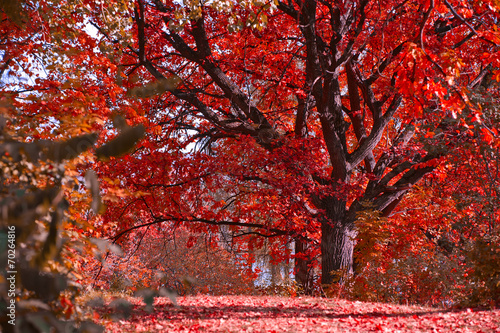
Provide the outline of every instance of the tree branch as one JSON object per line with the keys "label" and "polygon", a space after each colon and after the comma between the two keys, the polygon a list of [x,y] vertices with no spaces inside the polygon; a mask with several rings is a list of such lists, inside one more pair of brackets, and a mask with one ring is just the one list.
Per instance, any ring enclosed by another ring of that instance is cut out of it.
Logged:
{"label": "tree branch", "polygon": [[[193,24],[192,32],[198,51],[196,54],[196,59],[192,59],[200,64],[207,73],[222,90],[228,99],[233,103],[250,119],[260,128],[272,129],[272,127],[262,112],[254,105],[250,102],[250,98],[220,69],[210,57],[211,51],[209,43],[207,39],[204,22],[204,14]],[[177,47],[175,43],[173,47]]]}
{"label": "tree branch", "polygon": [[424,38],[425,26],[430,17],[430,15],[435,5],[434,0],[430,0],[430,2],[429,9],[425,12],[423,21],[422,22],[420,26],[418,38],[418,41],[420,45],[422,51],[428,60],[435,66],[436,66],[443,76],[445,77],[447,76],[442,67],[435,61],[432,58],[427,52],[424,45]]}
{"label": "tree branch", "polygon": [[433,171],[437,165],[426,165],[425,163],[441,157],[429,154],[422,159],[421,163],[415,165],[407,171],[405,173],[393,186],[389,187],[386,186],[383,192],[373,201],[378,210],[383,211],[384,215],[388,216],[390,213],[397,205],[406,192],[410,189],[422,178],[427,174]]}
{"label": "tree branch", "polygon": [[287,231],[275,228],[270,228],[265,225],[256,223],[251,223],[231,221],[224,221],[226,220],[217,221],[199,218],[194,216],[190,219],[186,218],[168,217],[158,217],[152,216],[154,220],[153,221],[133,226],[116,234],[116,235],[110,238],[114,243],[120,238],[124,235],[134,230],[141,228],[148,227],[155,224],[159,224],[165,222],[172,222],[203,223],[211,225],[220,226],[224,225],[231,226],[236,226],[250,228],[257,228],[272,233],[276,236],[290,235],[291,233]]}
{"label": "tree branch", "polygon": [[138,54],[140,63],[144,63],[147,61],[145,53],[145,33],[144,28],[145,30],[144,15],[144,4],[142,0],[138,0],[138,9],[136,5],[134,9],[134,10],[136,22],[137,22],[138,35],[138,41],[139,47]]}
{"label": "tree branch", "polygon": [[473,81],[469,83],[467,87],[470,89],[474,89],[475,88],[482,83],[483,79],[487,76],[487,74],[491,72],[492,67],[491,63],[484,67],[478,75]]}
{"label": "tree branch", "polygon": [[[346,70],[350,103],[351,110],[347,113],[351,120],[355,134],[359,144],[366,139],[366,133],[364,123],[364,116],[362,115],[360,99],[358,88],[358,86],[355,80],[355,74],[352,67],[352,63],[349,61],[346,66]],[[372,151],[369,151],[364,160],[366,169],[368,173],[371,173],[376,163]]]}
{"label": "tree branch", "polygon": [[408,41],[404,41],[391,51],[391,52],[382,62],[374,73],[367,79],[366,80],[366,84],[369,86],[375,82],[380,76],[387,67],[393,60],[402,50],[404,45]]}
{"label": "tree branch", "polygon": [[405,127],[395,140],[389,151],[384,153],[379,159],[375,167],[373,172],[376,177],[380,177],[384,173],[386,168],[391,165],[394,160],[394,158],[397,154],[395,150],[404,148],[414,135],[415,131],[415,126],[411,123]]}
{"label": "tree branch", "polygon": [[385,113],[382,117],[375,120],[373,127],[367,139],[363,141],[353,153],[351,153],[348,159],[350,166],[351,170],[354,168],[366,158],[370,152],[372,152],[379,142],[387,125],[392,118],[394,114],[397,110],[402,101],[402,97],[400,94],[396,94],[393,98],[390,105]]}

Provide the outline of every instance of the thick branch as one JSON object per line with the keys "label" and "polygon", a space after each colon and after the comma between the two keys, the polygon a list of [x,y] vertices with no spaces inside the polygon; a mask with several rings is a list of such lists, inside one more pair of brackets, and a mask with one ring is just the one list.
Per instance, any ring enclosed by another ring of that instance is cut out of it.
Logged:
{"label": "thick branch", "polygon": [[470,89],[474,89],[475,88],[482,83],[483,79],[491,72],[492,66],[493,65],[489,64],[487,66],[483,68],[479,74],[473,81],[469,83],[467,87]]}
{"label": "thick branch", "polygon": [[[355,43],[356,39],[363,30],[363,28],[366,18],[365,8],[368,3],[368,0],[361,0],[360,5],[360,16],[357,24],[353,32],[353,37],[349,41],[344,49],[343,53],[337,61],[337,66],[340,66],[350,59],[351,59],[352,55],[353,47]],[[347,20],[347,24],[351,27],[353,22]],[[352,17],[354,19],[354,13]]]}
{"label": "thick branch", "polygon": [[361,73],[360,73],[359,69],[351,66],[352,71],[355,75],[351,77],[357,84],[361,90],[363,95],[364,100],[366,104],[372,115],[374,122],[377,123],[382,116],[382,111],[381,104],[376,101],[375,95],[371,87],[371,83],[367,80],[364,80]]}
{"label": "thick branch", "polygon": [[294,132],[296,137],[299,138],[304,138],[307,134],[307,121],[308,101],[308,97],[304,98],[298,98],[297,114],[295,120]]}
{"label": "thick branch", "polygon": [[285,13],[294,19],[297,19],[298,15],[297,11],[294,8],[292,4],[286,4],[282,1],[278,1],[278,9]]}
{"label": "thick branch", "polygon": [[[389,151],[384,153],[379,159],[373,170],[373,175],[376,177],[381,177],[384,173],[387,167],[393,164],[395,157],[398,155],[397,150],[404,148],[409,140],[412,138],[415,132],[415,128],[413,124],[409,124],[396,139],[393,144]],[[373,198],[380,194],[384,189],[382,186],[379,186],[380,182],[377,178],[369,181],[366,188],[365,193],[365,197],[374,199]],[[413,165],[409,162],[403,162],[399,169],[402,173]],[[388,184],[389,180],[385,181],[384,179],[385,184]],[[392,176],[395,177],[396,175]]]}
{"label": "thick branch", "polygon": [[298,19],[301,31],[305,38],[306,44],[306,69],[307,79],[311,84],[312,93],[318,102],[318,97],[322,95],[321,82],[322,71],[318,49],[316,31],[316,2],[311,0],[306,0],[302,5],[300,13],[298,13]]}
{"label": "thick branch", "polygon": [[5,71],[8,67],[12,61],[12,58],[8,58],[3,65],[0,70],[0,82],[2,79],[3,75]]}
{"label": "thick branch", "polygon": [[320,120],[324,139],[332,166],[333,167],[332,174],[332,179],[345,181],[351,167],[346,158],[344,147],[341,142],[341,139],[335,129],[335,118],[332,111],[328,108],[325,110],[320,110]]}
{"label": "thick branch", "polygon": [[386,127],[401,103],[402,101],[402,96],[398,94],[393,97],[393,98],[387,110],[384,115],[380,118],[375,120],[375,122],[369,136],[358,147],[349,157],[348,161],[349,161],[351,169],[355,167],[365,159],[368,155],[376,147],[380,140]]}
{"label": "thick branch", "polygon": [[[364,123],[364,118],[361,109],[360,97],[359,94],[358,87],[355,80],[355,75],[353,71],[351,62],[348,62],[346,68],[347,78],[348,84],[348,88],[350,103],[350,112],[347,113],[351,120],[355,134],[359,144],[366,138],[366,133]],[[375,165],[375,159],[371,150],[364,159],[366,168],[368,173],[371,173]]]}
{"label": "thick branch", "polygon": [[409,141],[413,136],[415,132],[415,126],[412,124],[408,124],[397,138],[395,139],[393,144],[389,151],[384,153],[379,159],[375,167],[373,172],[375,176],[379,177],[383,174],[386,169],[393,161],[395,156],[397,155],[396,150],[399,149],[404,148]]}
{"label": "thick branch", "polygon": [[386,191],[376,199],[374,201],[375,207],[377,207],[377,210],[383,211],[384,215],[387,216],[391,213],[385,209],[391,206],[391,212],[397,205],[390,205],[395,201],[399,202],[403,195],[411,188],[422,178],[427,174],[431,172],[435,169],[435,166],[430,166],[420,167],[417,165],[412,168],[406,172],[400,180],[396,182],[390,190]]}
{"label": "thick branch", "polygon": [[232,101],[241,111],[259,127],[271,129],[272,127],[264,115],[256,106],[251,103],[250,99],[216,64],[209,56],[212,53],[207,39],[204,22],[204,15],[201,16],[193,26],[192,33],[198,50],[195,61],[200,64],[207,73],[222,90],[228,99]]}
{"label": "thick branch", "polygon": [[[176,89],[169,91],[176,97],[189,103],[198,109],[203,115],[205,117],[220,129],[227,131],[237,132],[254,136],[258,135],[257,130],[249,124],[241,120],[235,119],[229,119],[220,116],[210,108],[198,99],[198,98],[194,92],[187,92]],[[146,61],[142,64],[148,71],[152,75],[158,80],[168,80],[150,61]]]}
{"label": "thick branch", "polygon": [[205,24],[205,14],[203,11],[201,17],[193,23],[192,34],[194,38],[196,43],[198,56],[203,59],[208,57],[212,54],[208,40],[206,35]]}

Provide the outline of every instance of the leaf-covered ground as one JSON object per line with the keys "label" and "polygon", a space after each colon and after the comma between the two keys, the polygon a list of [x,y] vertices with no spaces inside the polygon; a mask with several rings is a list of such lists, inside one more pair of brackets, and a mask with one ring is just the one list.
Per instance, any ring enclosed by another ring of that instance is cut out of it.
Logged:
{"label": "leaf-covered ground", "polygon": [[179,306],[175,308],[169,298],[156,298],[154,304],[154,310],[148,311],[141,299],[133,299],[134,306],[127,318],[110,320],[110,308],[101,308],[95,315],[97,322],[104,324],[109,332],[500,332],[500,310],[468,310],[453,311],[431,308],[374,303],[354,302],[342,300],[304,297],[300,298],[233,296],[195,296],[191,297],[179,297],[177,301]]}

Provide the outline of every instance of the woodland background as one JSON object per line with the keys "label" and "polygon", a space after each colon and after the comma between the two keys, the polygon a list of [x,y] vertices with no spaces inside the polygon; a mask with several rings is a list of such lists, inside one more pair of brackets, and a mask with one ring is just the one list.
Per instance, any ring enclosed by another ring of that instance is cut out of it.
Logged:
{"label": "woodland background", "polygon": [[175,303],[176,295],[312,295],[353,300],[449,307],[498,307],[500,300],[500,136],[500,100],[499,3],[493,0],[319,1],[162,1],[158,0],[58,1],[0,1],[0,178],[2,268],[9,262],[10,228],[15,227],[16,308],[18,327],[8,325],[9,284],[7,271],[1,276],[0,305],[2,330],[39,331],[48,325],[64,331],[70,323],[82,331],[99,330],[85,309],[81,296],[101,289],[141,296],[149,307],[157,295],[168,297]]}

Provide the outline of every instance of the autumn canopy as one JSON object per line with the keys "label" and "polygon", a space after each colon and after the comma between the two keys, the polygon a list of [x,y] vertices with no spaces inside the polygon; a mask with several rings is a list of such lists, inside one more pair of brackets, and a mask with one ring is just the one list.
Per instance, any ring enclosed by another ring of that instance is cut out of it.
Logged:
{"label": "autumn canopy", "polygon": [[[498,1],[426,0],[375,1],[371,0],[171,1],[167,0],[55,1],[2,1],[0,29],[1,119],[2,206],[5,202],[2,229],[13,223],[19,226],[19,240],[44,249],[42,255],[27,259],[62,275],[74,272],[73,281],[101,287],[127,269],[128,288],[154,287],[159,273],[182,284],[182,275],[198,277],[198,292],[221,293],[253,289],[260,269],[259,254],[265,252],[272,264],[284,263],[300,292],[390,301],[441,302],[467,297],[485,303],[499,301],[498,266],[499,212],[499,119],[500,41]],[[19,216],[13,214],[23,195],[31,195],[36,214]],[[227,278],[216,290],[208,275]],[[465,290],[472,280],[486,290]],[[32,236],[45,228],[50,232],[46,238]],[[457,272],[444,279],[439,270]],[[38,220],[36,229],[28,227],[30,219]],[[64,240],[56,241],[56,229]]]}

